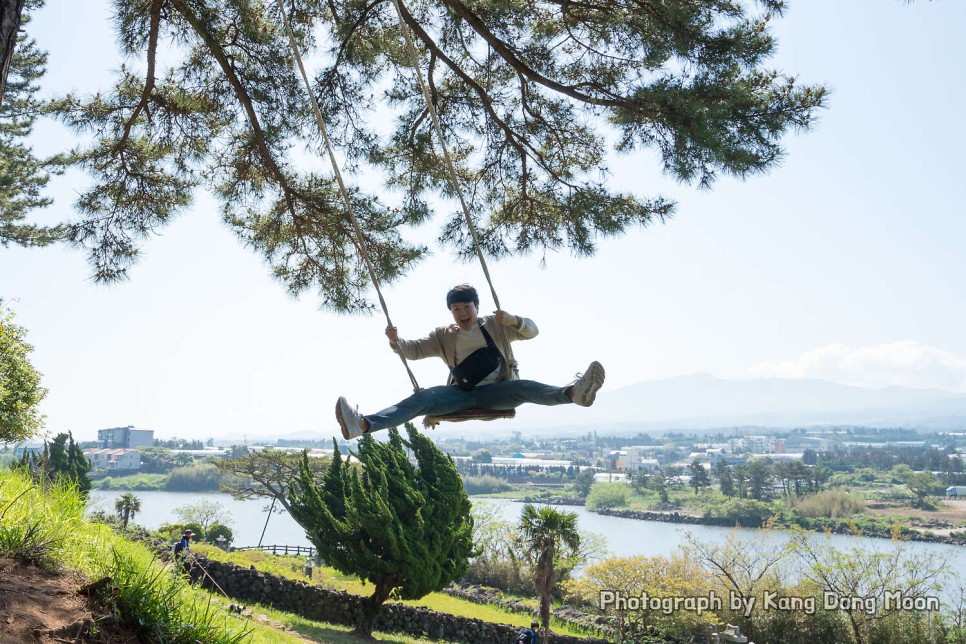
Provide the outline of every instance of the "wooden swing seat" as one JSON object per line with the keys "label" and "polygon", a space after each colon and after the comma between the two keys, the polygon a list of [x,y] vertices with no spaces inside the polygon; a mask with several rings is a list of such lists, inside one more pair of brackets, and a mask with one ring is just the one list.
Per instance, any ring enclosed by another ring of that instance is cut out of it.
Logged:
{"label": "wooden swing seat", "polygon": [[434,428],[442,422],[459,422],[471,420],[481,420],[488,421],[500,419],[511,419],[515,418],[515,409],[500,410],[476,408],[471,408],[449,414],[434,416],[428,416],[424,417],[423,422],[424,427],[429,428]]}

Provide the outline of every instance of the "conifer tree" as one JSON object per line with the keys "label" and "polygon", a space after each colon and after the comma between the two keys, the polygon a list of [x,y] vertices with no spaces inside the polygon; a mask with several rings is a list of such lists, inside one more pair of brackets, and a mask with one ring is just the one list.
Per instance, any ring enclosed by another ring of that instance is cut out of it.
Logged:
{"label": "conifer tree", "polygon": [[[400,0],[401,17],[414,39],[420,68],[441,122],[484,252],[493,257],[565,249],[579,255],[593,254],[598,239],[668,218],[675,204],[665,197],[617,192],[606,184],[608,153],[652,148],[665,171],[680,180],[708,187],[720,173],[743,177],[768,170],[782,157],[781,139],[789,130],[808,129],[827,95],[824,86],[804,85],[766,65],[776,46],[769,22],[787,8],[785,0],[657,0],[537,0]],[[93,136],[91,143],[70,153],[69,164],[88,171],[93,181],[76,202],[80,218],[70,223],[68,237],[87,250],[97,280],[123,279],[144,241],[187,208],[196,187],[208,188],[221,199],[223,217],[245,243],[265,255],[275,275],[294,293],[315,289],[326,307],[345,311],[367,308],[368,275],[356,246],[355,234],[330,172],[305,171],[291,152],[307,143],[320,154],[319,138],[275,1],[267,0],[113,0],[114,19],[125,62],[113,87],[91,96],[68,96],[52,105],[66,124]],[[389,190],[352,188],[352,202],[377,279],[388,282],[404,274],[428,249],[403,237],[403,230],[430,222],[432,198],[454,196],[392,0],[283,0],[300,51],[316,65],[312,88],[348,173],[382,174]],[[466,258],[473,253],[467,226],[459,211],[443,218],[437,235],[443,246]]]}
{"label": "conifer tree", "polygon": [[25,4],[25,0],[0,0],[0,105],[3,102],[10,68],[17,42]]}
{"label": "conifer tree", "polygon": [[[20,32],[17,38],[17,45],[8,58],[10,63],[5,94],[0,101],[0,246],[15,244],[25,246],[39,246],[46,245],[60,238],[63,233],[62,227],[50,227],[27,223],[30,213],[51,203],[50,199],[42,194],[51,174],[62,172],[61,157],[55,156],[49,159],[38,159],[25,141],[31,132],[37,119],[44,110],[36,98],[39,80],[46,71],[47,54],[39,50],[25,32]],[[42,6],[43,0],[29,0],[20,19],[26,27],[29,22],[29,12]]]}
{"label": "conifer tree", "polygon": [[72,433],[59,433],[52,441],[44,443],[43,455],[25,452],[17,465],[28,472],[37,480],[58,483],[66,483],[75,485],[82,494],[86,494],[92,488],[92,483],[88,475],[92,467],[90,463],[84,455],[82,450],[73,440]]}
{"label": "conifer tree", "polygon": [[700,489],[710,487],[712,482],[710,474],[696,458],[688,466],[688,471],[690,475],[690,484],[696,495]]}
{"label": "conifer tree", "polygon": [[[357,456],[362,468],[353,471],[345,464],[335,441],[333,458],[320,483],[315,479],[305,453],[299,474],[288,491],[291,515],[303,528],[323,559],[343,573],[356,575],[376,586],[366,602],[355,631],[366,636],[371,634],[382,604],[392,596],[402,599],[416,599],[442,588],[465,573],[473,549],[470,504],[452,460],[410,424],[406,424],[408,441],[404,441],[396,428],[390,429],[388,442],[379,442],[366,435],[358,442]],[[416,465],[408,461],[406,449],[411,450]]]}

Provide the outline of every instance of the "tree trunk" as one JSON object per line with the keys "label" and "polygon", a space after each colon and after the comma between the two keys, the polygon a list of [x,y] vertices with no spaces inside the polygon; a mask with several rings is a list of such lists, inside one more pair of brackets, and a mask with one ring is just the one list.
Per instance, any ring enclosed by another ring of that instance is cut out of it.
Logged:
{"label": "tree trunk", "polygon": [[362,603],[362,612],[354,630],[355,633],[366,638],[370,638],[383,604],[387,601],[393,589],[398,585],[396,575],[390,575],[386,578],[381,580],[377,583],[373,594]]}
{"label": "tree trunk", "polygon": [[25,0],[0,0],[0,103],[1,105],[7,84],[7,78],[19,31]]}
{"label": "tree trunk", "polygon": [[555,579],[552,558],[551,557],[549,567],[538,568],[538,578],[535,584],[540,595],[539,612],[539,617],[543,633],[543,637],[542,641],[547,642],[550,630],[551,603],[552,601],[551,597]]}

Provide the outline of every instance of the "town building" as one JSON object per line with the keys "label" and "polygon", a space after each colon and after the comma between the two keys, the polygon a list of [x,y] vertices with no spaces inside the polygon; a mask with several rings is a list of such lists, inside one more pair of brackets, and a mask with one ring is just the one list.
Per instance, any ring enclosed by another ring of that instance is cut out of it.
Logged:
{"label": "town building", "polygon": [[13,454],[15,460],[21,459],[25,453],[37,454],[42,455],[43,453],[45,444],[42,442],[34,442],[30,443],[25,443],[14,447]]}
{"label": "town building", "polygon": [[101,449],[132,449],[140,447],[152,447],[154,441],[153,430],[142,430],[136,429],[132,426],[118,427],[98,430],[98,436],[97,440],[98,444]]}
{"label": "town building", "polygon": [[615,453],[615,465],[616,469],[626,472],[647,472],[652,473],[660,470],[660,463],[657,458],[650,457],[654,450],[654,446],[632,446],[624,447]]}
{"label": "town building", "polygon": [[776,447],[776,439],[772,436],[766,436],[756,435],[730,439],[729,444],[732,453],[736,453],[767,454],[775,452],[784,451],[785,447],[783,440]]}
{"label": "town building", "polygon": [[90,448],[83,451],[84,455],[91,464],[92,468],[96,470],[119,471],[137,471],[140,467],[140,453],[135,449],[113,448]]}

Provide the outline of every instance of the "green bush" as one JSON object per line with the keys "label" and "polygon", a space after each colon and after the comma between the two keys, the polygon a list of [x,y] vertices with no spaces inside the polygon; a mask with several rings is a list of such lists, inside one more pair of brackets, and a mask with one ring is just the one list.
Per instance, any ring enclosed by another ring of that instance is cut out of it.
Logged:
{"label": "green bush", "polygon": [[[215,545],[220,545],[227,547],[233,542],[233,532],[231,528],[220,523],[213,523],[209,528],[203,540],[207,543]],[[220,537],[224,537],[224,542],[219,544],[218,539]]]}
{"label": "green bush", "polygon": [[180,540],[184,531],[190,529],[193,533],[191,542],[194,543],[204,540],[206,534],[200,523],[194,522],[185,523],[163,524],[154,532],[159,536],[169,541],[175,542]]}
{"label": "green bush", "polygon": [[731,523],[747,527],[762,527],[776,512],[769,504],[751,499],[731,499],[719,506],[708,508],[704,511],[704,516],[709,518],[724,519]]}
{"label": "green bush", "polygon": [[485,557],[479,557],[470,561],[466,574],[462,577],[461,581],[499,589],[504,592],[516,595],[532,596],[536,593],[533,581],[533,577],[520,559],[492,559]]}
{"label": "green bush", "polygon": [[221,472],[217,467],[209,463],[203,463],[184,467],[174,468],[169,475],[164,488],[168,491],[217,491],[223,479]]}
{"label": "green bush", "polygon": [[463,485],[465,490],[468,495],[491,494],[503,492],[511,490],[512,486],[504,479],[491,475],[484,475],[480,476],[468,476],[463,478]]}
{"label": "green bush", "polygon": [[165,476],[160,474],[150,474],[140,473],[140,474],[125,476],[107,476],[101,479],[96,479],[92,481],[94,489],[113,490],[141,491],[148,490],[160,490],[164,488],[165,484]]}
{"label": "green bush", "polygon": [[626,506],[631,490],[625,483],[608,482],[610,483],[597,483],[592,486],[586,500],[585,505],[588,510],[595,511],[599,509],[621,507]]}
{"label": "green bush", "polygon": [[811,518],[823,517],[832,518],[848,517],[865,512],[866,506],[862,500],[846,491],[838,489],[829,490],[804,497],[789,497],[786,502],[789,507],[794,509],[802,515]]}

